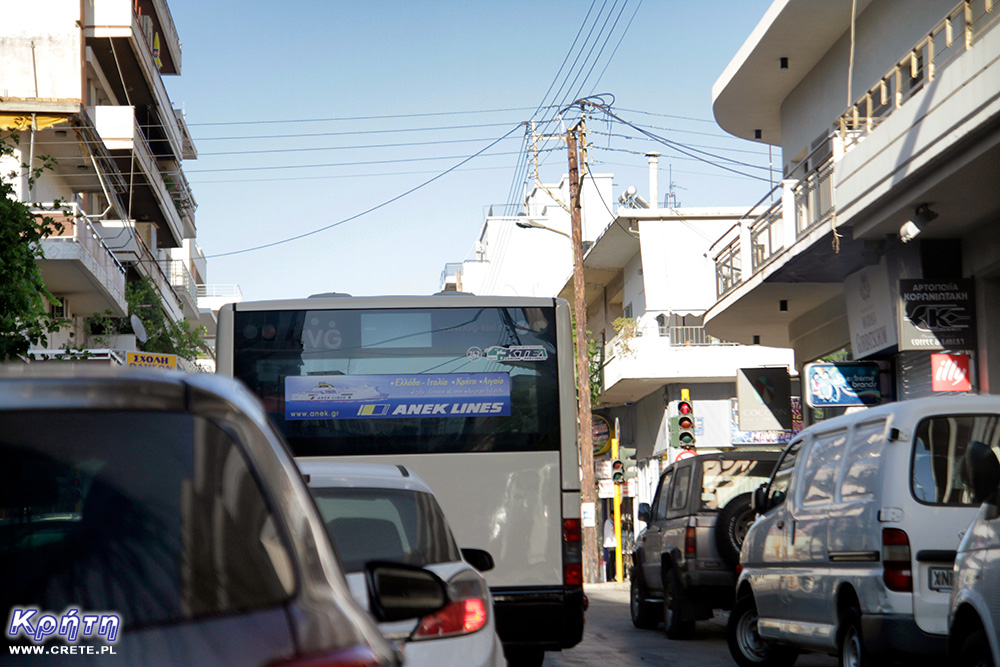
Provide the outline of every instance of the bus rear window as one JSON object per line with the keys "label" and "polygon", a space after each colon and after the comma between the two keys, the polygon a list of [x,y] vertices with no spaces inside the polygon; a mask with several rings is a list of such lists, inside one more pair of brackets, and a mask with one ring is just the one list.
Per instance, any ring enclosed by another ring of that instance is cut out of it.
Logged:
{"label": "bus rear window", "polygon": [[350,309],[234,312],[234,375],[245,382],[262,400],[270,416],[297,456],[559,450],[558,373],[554,308],[473,308]]}

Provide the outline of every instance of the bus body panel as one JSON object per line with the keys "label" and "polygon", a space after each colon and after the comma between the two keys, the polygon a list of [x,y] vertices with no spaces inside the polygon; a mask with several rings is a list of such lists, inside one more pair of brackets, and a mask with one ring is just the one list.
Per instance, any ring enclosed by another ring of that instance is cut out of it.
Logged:
{"label": "bus body panel", "polygon": [[[329,458],[399,464],[412,469],[430,484],[444,509],[460,546],[486,549],[494,557],[495,569],[485,574],[494,597],[498,632],[505,645],[552,650],[573,647],[582,639],[584,602],[582,586],[565,584],[564,520],[580,521],[580,483],[576,413],[575,358],[569,304],[563,299],[442,295],[420,297],[330,297],[230,304],[220,309],[217,332],[217,372],[244,380],[263,400],[266,395],[238,371],[246,364],[236,359],[237,339],[246,334],[234,322],[250,313],[283,313],[283,322],[299,313],[317,315],[318,327],[327,326],[323,310],[335,319],[337,310],[372,311],[463,308],[468,309],[513,309],[529,314],[543,308],[554,312],[557,385],[545,400],[558,409],[552,428],[558,430],[558,441],[539,447],[523,445],[524,451],[455,451],[444,453],[340,453]],[[323,439],[313,442],[282,429],[296,430],[274,404],[284,401],[271,390],[265,403],[296,456],[326,458]],[[386,366],[388,370],[358,371],[353,364],[342,373],[400,373],[404,370]],[[314,343],[330,331],[310,330],[307,338]],[[431,373],[470,372],[467,368],[426,371]],[[368,442],[355,436],[354,448]],[[506,446],[518,450],[518,442],[508,440]],[[511,378],[518,372],[515,364],[510,367]],[[308,335],[300,330],[303,344]],[[303,366],[302,375],[312,374]]]}

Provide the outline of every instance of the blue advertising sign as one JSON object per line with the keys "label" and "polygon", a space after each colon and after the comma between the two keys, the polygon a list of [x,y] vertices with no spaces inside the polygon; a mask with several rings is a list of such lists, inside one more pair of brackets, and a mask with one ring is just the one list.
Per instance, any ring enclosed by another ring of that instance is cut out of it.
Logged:
{"label": "blue advertising sign", "polygon": [[807,402],[810,407],[851,406],[869,406],[879,404],[881,400],[880,379],[880,369],[876,363],[858,362],[849,363],[821,363],[809,364],[805,366],[806,394]]}
{"label": "blue advertising sign", "polygon": [[285,379],[285,419],[290,420],[319,419],[368,419],[422,417],[436,418],[462,416],[510,416],[510,381],[508,373],[462,373],[458,374],[366,375],[290,376]]}

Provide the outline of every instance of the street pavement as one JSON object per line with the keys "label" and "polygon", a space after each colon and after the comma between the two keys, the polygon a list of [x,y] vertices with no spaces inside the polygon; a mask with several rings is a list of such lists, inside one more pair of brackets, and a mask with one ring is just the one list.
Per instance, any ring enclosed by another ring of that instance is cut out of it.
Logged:
{"label": "street pavement", "polygon": [[[585,591],[590,603],[586,616],[586,623],[583,641],[573,649],[546,653],[545,667],[606,667],[610,665],[623,667],[656,665],[684,667],[734,667],[735,663],[727,650],[725,627],[729,615],[718,611],[712,620],[697,623],[695,635],[690,640],[674,641],[667,639],[661,628],[654,630],[639,630],[632,625],[629,614],[629,583],[613,583],[586,584]],[[795,667],[836,667],[837,658],[826,655],[808,654],[799,656]]]}

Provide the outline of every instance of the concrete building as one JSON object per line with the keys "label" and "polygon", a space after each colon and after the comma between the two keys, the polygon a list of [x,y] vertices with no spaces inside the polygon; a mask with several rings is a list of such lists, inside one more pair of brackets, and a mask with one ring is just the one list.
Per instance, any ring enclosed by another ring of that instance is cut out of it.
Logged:
{"label": "concrete building", "polygon": [[[709,250],[715,269],[716,299],[704,316],[706,332],[721,339],[794,349],[798,371],[832,353],[878,368],[880,400],[894,400],[945,392],[995,393],[1000,382],[1000,337],[990,334],[1000,316],[1000,189],[1000,35],[997,6],[988,0],[775,0],[714,86],[713,107],[719,126],[736,136],[781,148],[784,180],[774,193],[776,203],[722,235]],[[802,382],[804,400],[837,406],[821,394],[830,384]],[[823,416],[806,410],[807,419]]]}
{"label": "concrete building", "polygon": [[[2,166],[3,173],[17,172],[15,185],[18,199],[38,205],[36,211],[62,223],[63,229],[43,242],[45,258],[39,261],[46,285],[59,301],[50,306],[72,324],[51,338],[45,350],[36,350],[37,355],[58,354],[63,347],[89,351],[94,356],[121,364],[125,352],[136,347],[134,336],[96,336],[89,321],[94,313],[109,313],[112,317],[127,318],[126,282],[148,278],[161,298],[164,314],[172,321],[188,320],[193,328],[204,326],[214,332],[214,314],[199,302],[199,286],[207,281],[206,257],[197,243],[196,202],[181,164],[198,156],[182,112],[171,104],[163,78],[181,73],[181,46],[166,0],[52,0],[20,6],[0,23],[0,127],[15,134],[14,153]],[[51,168],[32,181],[30,169],[40,167],[48,156],[54,157]]]}

